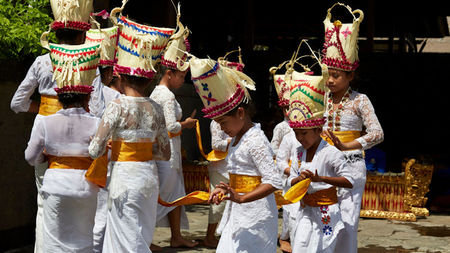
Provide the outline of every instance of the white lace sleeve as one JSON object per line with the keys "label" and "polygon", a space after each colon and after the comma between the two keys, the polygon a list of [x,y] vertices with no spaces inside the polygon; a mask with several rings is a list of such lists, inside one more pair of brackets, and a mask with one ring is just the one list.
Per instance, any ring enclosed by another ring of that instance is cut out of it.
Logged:
{"label": "white lace sleeve", "polygon": [[291,150],[292,146],[291,141],[289,137],[291,137],[289,135],[285,135],[280,145],[276,154],[276,164],[281,174],[283,174],[284,170],[285,169],[289,167],[289,162],[291,154]]}
{"label": "white lace sleeve", "polygon": [[169,97],[163,104],[163,108],[165,121],[166,123],[167,131],[174,134],[177,133],[181,131],[181,124],[177,121],[176,114],[176,102],[175,97]]}
{"label": "white lace sleeve", "polygon": [[35,60],[29,69],[26,76],[17,89],[11,101],[10,107],[15,113],[24,112],[28,112],[31,102],[32,102],[30,98],[38,85],[37,72],[37,65],[39,61]]}
{"label": "white lace sleeve", "polygon": [[221,130],[220,124],[216,123],[215,121],[211,121],[210,127],[211,135],[211,149],[219,151],[226,152],[228,147],[228,141],[229,137]]}
{"label": "white lace sleeve", "polygon": [[363,123],[366,128],[366,134],[357,139],[356,139],[362,146],[364,150],[372,147],[377,144],[382,142],[384,138],[384,134],[381,126],[376,115],[372,104],[369,99],[366,95],[362,95],[362,99],[359,104],[358,109],[361,116],[363,120]]}
{"label": "white lace sleeve", "polygon": [[101,82],[100,73],[97,67],[97,72],[96,72],[98,76],[93,80],[92,85],[94,89],[91,93],[89,104],[90,113],[99,118],[101,118],[104,112],[105,108],[105,100],[103,92],[103,86],[104,86]]}
{"label": "white lace sleeve", "polygon": [[167,131],[165,122],[164,118],[164,114],[160,106],[155,103],[154,110],[155,108],[154,118],[156,126],[156,142],[154,146],[153,155],[153,159],[156,160],[163,160],[167,161],[170,159],[171,153],[169,137]]}
{"label": "white lace sleeve", "polygon": [[25,151],[25,158],[28,163],[33,166],[37,164],[42,163],[44,160],[44,156],[43,154],[45,142],[45,132],[44,125],[43,121],[38,119],[37,117],[37,122],[34,124],[28,145]]}
{"label": "white lace sleeve", "polygon": [[273,159],[273,153],[270,146],[269,142],[265,136],[256,135],[251,137],[251,145],[248,145],[249,149],[250,156],[252,160],[259,172],[262,178],[262,183],[269,184],[278,189],[282,189],[282,182],[280,174],[279,174]]}
{"label": "white lace sleeve", "polygon": [[278,152],[279,147],[282,141],[283,135],[282,135],[283,133],[281,128],[279,124],[274,128],[273,132],[273,136],[270,144],[272,149],[275,154],[279,153]]}
{"label": "white lace sleeve", "polygon": [[99,124],[97,132],[91,142],[89,146],[89,155],[94,159],[99,157],[103,155],[105,151],[107,142],[111,137],[114,131],[117,126],[120,119],[121,109],[120,105],[115,101],[110,102],[106,109]]}

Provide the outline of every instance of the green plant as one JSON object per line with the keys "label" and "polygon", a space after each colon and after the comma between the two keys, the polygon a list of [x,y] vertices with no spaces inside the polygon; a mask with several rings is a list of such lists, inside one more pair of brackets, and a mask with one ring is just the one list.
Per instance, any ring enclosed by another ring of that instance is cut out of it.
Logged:
{"label": "green plant", "polygon": [[[40,35],[49,28],[49,25],[53,20],[51,16],[51,10],[49,0],[0,0],[0,59],[11,59],[15,60],[38,56],[46,52],[46,50],[40,44]],[[49,38],[54,38],[54,34],[52,32]]]}

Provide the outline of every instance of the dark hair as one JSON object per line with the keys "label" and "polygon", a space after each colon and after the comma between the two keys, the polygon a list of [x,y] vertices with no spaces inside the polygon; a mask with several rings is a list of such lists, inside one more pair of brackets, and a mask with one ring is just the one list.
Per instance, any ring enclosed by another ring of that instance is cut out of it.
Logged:
{"label": "dark hair", "polygon": [[124,79],[131,87],[138,88],[149,85],[150,80],[148,78],[144,77],[127,75],[128,74],[120,74],[122,79]]}
{"label": "dark hair", "polygon": [[250,118],[253,118],[254,115],[256,110],[254,105],[251,100],[246,102],[242,101],[241,103],[232,110],[224,115],[225,116],[235,116],[237,113],[239,107],[243,108],[246,114],[248,114]]}
{"label": "dark hair", "polygon": [[71,106],[74,107],[83,107],[84,105],[84,103],[89,96],[89,94],[73,93],[61,93],[56,96],[58,96],[58,100],[62,105],[64,109],[66,109]]}
{"label": "dark hair", "polygon": [[173,73],[180,71],[177,69],[173,69],[169,67],[165,66],[161,64],[159,64],[156,66],[157,72],[157,74],[155,79],[157,80],[157,84],[159,84],[161,80],[168,70],[173,71],[171,72],[175,72]]}
{"label": "dark hair", "polygon": [[71,42],[76,41],[79,37],[85,33],[84,31],[80,31],[71,29],[64,28],[62,29],[57,29],[55,32],[56,38],[57,38],[59,42]]}

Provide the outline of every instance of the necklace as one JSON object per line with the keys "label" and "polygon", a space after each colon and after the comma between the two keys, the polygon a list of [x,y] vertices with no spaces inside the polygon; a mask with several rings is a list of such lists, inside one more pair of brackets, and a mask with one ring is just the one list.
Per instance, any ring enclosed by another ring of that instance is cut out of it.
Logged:
{"label": "necklace", "polygon": [[331,91],[328,95],[327,107],[328,111],[328,115],[327,119],[328,123],[328,128],[334,131],[340,131],[340,123],[341,115],[344,105],[350,98],[350,96],[352,92],[351,88],[349,87],[339,103],[339,104],[336,110],[334,109],[332,95]]}

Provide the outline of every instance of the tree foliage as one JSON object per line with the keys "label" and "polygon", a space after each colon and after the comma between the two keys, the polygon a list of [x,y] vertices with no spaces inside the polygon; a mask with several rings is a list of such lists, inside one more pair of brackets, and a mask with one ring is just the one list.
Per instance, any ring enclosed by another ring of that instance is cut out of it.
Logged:
{"label": "tree foliage", "polygon": [[[46,51],[40,44],[40,35],[49,28],[49,24],[53,21],[51,11],[49,0],[0,0],[0,59],[21,60],[28,57],[34,57],[45,53]],[[50,37],[54,37],[53,33],[51,33]]]}

